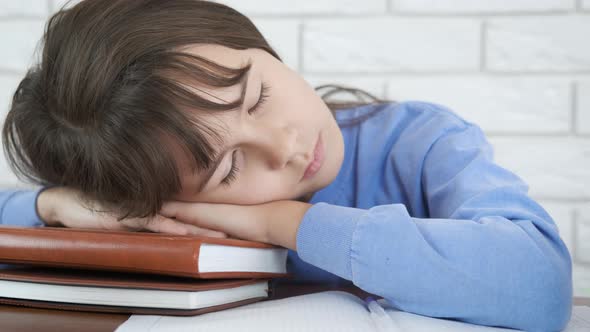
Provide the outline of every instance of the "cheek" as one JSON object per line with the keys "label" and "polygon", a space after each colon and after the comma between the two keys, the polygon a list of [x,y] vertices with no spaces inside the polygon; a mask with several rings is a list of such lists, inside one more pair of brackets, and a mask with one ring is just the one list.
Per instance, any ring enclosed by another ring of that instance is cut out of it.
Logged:
{"label": "cheek", "polygon": [[239,189],[237,189],[233,196],[238,200],[250,204],[262,203],[280,199],[284,188],[279,184],[281,183],[280,178],[276,180],[269,176],[257,176],[255,181],[251,181],[252,183],[242,183]]}
{"label": "cheek", "polygon": [[272,201],[286,199],[293,199],[297,196],[294,189],[290,186],[282,184],[284,181],[269,174],[268,176],[260,175],[256,177],[255,181],[251,181],[245,180],[230,189],[220,188],[214,192],[210,193],[207,197],[203,197],[206,201],[216,203],[239,204],[260,204]]}
{"label": "cheek", "polygon": [[264,190],[262,186],[254,190],[246,189],[245,188],[233,190],[231,193],[223,193],[219,192],[214,194],[208,195],[199,201],[213,203],[238,204],[247,205],[256,204],[260,204],[274,200],[273,195],[269,190]]}

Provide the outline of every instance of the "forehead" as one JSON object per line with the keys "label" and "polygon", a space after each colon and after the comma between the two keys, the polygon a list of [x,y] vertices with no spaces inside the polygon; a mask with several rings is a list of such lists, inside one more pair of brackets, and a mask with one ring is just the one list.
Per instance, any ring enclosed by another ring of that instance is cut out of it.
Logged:
{"label": "forehead", "polygon": [[[198,56],[203,57],[220,65],[231,68],[241,68],[247,65],[248,62],[254,60],[243,50],[238,50],[215,44],[195,44],[188,45],[178,49],[178,50]],[[236,100],[240,97],[240,85],[237,84],[229,87],[213,87],[195,83],[183,84],[189,90],[208,100],[218,103],[229,103]]]}
{"label": "forehead", "polygon": [[203,57],[225,66],[237,68],[246,60],[243,50],[239,50],[216,44],[191,44],[178,49],[185,52]]}

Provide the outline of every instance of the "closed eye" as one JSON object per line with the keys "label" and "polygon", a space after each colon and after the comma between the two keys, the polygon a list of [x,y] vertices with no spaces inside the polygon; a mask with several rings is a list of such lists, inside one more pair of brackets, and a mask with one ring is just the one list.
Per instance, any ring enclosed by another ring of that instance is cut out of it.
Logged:
{"label": "closed eye", "polygon": [[[238,150],[234,150],[232,154],[231,168],[228,174],[220,183],[221,184],[229,187],[235,180],[239,171],[239,169],[235,162],[235,155]],[[263,82],[261,84],[261,91],[260,96],[257,102],[253,107],[248,110],[248,113],[251,115],[255,113],[260,110],[261,106],[262,106],[269,96],[268,92],[271,88]]]}
{"label": "closed eye", "polygon": [[270,91],[270,87],[263,82],[261,84],[261,90],[259,98],[257,102],[252,108],[247,111],[250,115],[258,111],[259,109],[269,96],[268,91],[269,89]]}

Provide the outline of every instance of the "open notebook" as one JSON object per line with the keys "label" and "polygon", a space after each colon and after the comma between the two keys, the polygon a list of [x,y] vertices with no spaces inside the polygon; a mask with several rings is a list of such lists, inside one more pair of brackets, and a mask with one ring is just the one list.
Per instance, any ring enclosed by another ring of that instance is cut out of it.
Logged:
{"label": "open notebook", "polygon": [[[500,332],[517,331],[512,329],[505,329],[476,325],[455,321],[428,317],[401,311],[391,307],[383,300],[377,301],[386,314],[389,323],[378,322],[368,309],[364,301],[356,296],[342,291],[328,291],[256,303],[203,315],[190,317],[181,317],[142,315],[133,315],[115,331],[118,332],[134,332],[141,331],[160,332],[205,331],[212,332],[233,330],[239,328],[240,331],[271,331],[275,332],[294,331],[300,332],[315,331],[360,331],[397,332],[401,331],[416,332]],[[587,326],[578,325],[581,329],[575,328],[572,322],[576,316],[574,314],[567,332],[588,331]],[[574,309],[582,308],[590,310],[588,307],[575,307]]]}

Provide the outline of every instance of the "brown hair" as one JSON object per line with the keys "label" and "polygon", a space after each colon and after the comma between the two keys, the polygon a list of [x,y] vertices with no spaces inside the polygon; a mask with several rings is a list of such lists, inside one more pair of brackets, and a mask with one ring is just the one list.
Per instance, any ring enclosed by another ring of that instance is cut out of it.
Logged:
{"label": "brown hair", "polygon": [[[39,64],[30,68],[15,91],[2,133],[5,153],[11,169],[22,179],[44,186],[60,185],[73,187],[86,194],[86,198],[101,201],[111,209],[122,214],[120,218],[153,216],[159,211],[164,200],[180,190],[181,185],[177,167],[166,145],[169,141],[161,138],[170,138],[180,145],[193,165],[201,171],[210,168],[213,160],[211,140],[221,142],[217,131],[206,126],[198,118],[181,111],[181,106],[210,111],[232,111],[243,103],[241,99],[228,104],[217,104],[187,90],[172,77],[181,77],[215,87],[227,87],[237,84],[249,69],[249,65],[238,69],[226,68],[204,58],[177,51],[184,45],[203,43],[218,44],[235,49],[260,48],[282,61],[251,21],[237,11],[225,5],[209,1],[189,0],[162,1],[158,0],[85,0],[70,8],[58,11],[48,20],[42,42],[44,46]],[[333,88],[321,98],[339,91],[362,94],[372,99],[371,103],[385,102],[361,90],[326,84],[315,89]],[[368,102],[325,102],[332,111],[362,105]]]}

